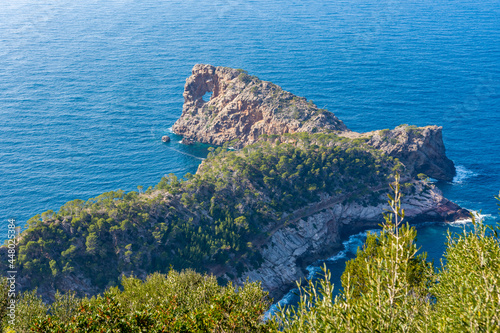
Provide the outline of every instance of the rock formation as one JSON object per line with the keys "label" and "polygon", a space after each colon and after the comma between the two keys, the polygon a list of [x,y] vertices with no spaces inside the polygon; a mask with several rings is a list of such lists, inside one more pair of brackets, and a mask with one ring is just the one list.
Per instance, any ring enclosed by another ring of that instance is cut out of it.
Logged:
{"label": "rock formation", "polygon": [[[272,83],[264,81],[249,75],[242,70],[198,64],[193,67],[192,74],[186,81],[184,93],[184,103],[182,115],[172,128],[174,133],[184,136],[188,140],[218,145],[233,141],[233,147],[238,148],[256,142],[261,134],[279,134],[299,132],[336,131],[347,131],[346,127],[333,113],[320,109],[315,105],[304,98],[295,96]],[[212,93],[210,99],[204,98],[206,93]]]}
{"label": "rock formation", "polygon": [[405,165],[406,170],[414,177],[421,173],[438,180],[451,181],[456,173],[454,164],[446,155],[442,135],[442,127],[435,126],[418,127],[405,125],[401,125],[392,130],[387,129],[364,133],[348,132],[344,132],[339,135],[350,138],[362,138],[366,139],[368,144],[390,156],[397,158]]}
{"label": "rock formation", "polygon": [[402,125],[391,131],[379,131],[373,132],[369,144],[376,148],[380,149],[389,155],[398,158],[408,169],[411,174],[415,175],[422,173],[439,180],[451,181],[456,173],[454,163],[446,157],[444,144],[442,137],[442,127],[434,126],[429,126],[421,128],[413,126]]}
{"label": "rock formation", "polygon": [[[336,132],[343,136],[354,138],[369,138],[369,144],[400,160],[415,178],[420,172],[438,180],[451,181],[455,175],[454,163],[446,157],[441,127],[435,126],[420,127],[404,125],[391,131],[386,130],[363,133],[352,132],[331,112],[321,109],[304,98],[295,96],[272,83],[260,80],[242,70],[198,64],[193,67],[191,76],[187,78],[183,95],[185,100],[182,114],[173,127],[174,133],[184,136],[184,143],[191,144],[195,141],[217,145],[229,143],[235,148],[240,148],[257,141],[262,134],[275,135],[298,132]],[[211,98],[204,97],[208,93],[212,93]]]}

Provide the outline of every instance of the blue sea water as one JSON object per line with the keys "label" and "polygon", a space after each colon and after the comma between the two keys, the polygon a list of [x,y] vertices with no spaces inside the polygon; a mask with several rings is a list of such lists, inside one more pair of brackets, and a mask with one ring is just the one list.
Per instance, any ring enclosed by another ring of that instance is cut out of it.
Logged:
{"label": "blue sea water", "polygon": [[[362,131],[394,127],[404,122],[420,126],[435,124],[442,126],[447,153],[457,166],[458,174],[454,181],[437,183],[446,196],[466,208],[483,211],[490,224],[498,217],[495,197],[500,189],[500,0],[440,0],[399,1],[391,0],[284,1],[240,0],[185,1],[83,0],[78,2],[66,0],[1,0],[0,12],[0,239],[6,239],[7,218],[15,218],[21,226],[32,216],[77,198],[87,199],[111,190],[136,190],[137,185],[152,186],[164,175],[172,172],[180,176],[194,172],[207,151],[204,145],[183,146],[176,135],[170,144],[162,144],[161,139],[181,114],[183,85],[194,63],[204,63],[245,69],[264,80],[269,80],[334,112],[351,130]],[[439,258],[443,253],[446,229],[460,230],[458,226],[427,225],[419,228],[418,242],[431,258]],[[344,259],[355,254],[356,245],[343,257],[327,262],[337,278],[343,269]],[[361,235],[351,243],[363,240]]]}

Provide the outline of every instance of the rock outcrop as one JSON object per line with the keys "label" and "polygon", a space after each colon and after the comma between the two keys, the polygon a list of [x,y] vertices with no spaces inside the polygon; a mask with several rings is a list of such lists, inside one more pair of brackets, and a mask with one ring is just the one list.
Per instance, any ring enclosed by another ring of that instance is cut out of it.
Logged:
{"label": "rock outcrop", "polygon": [[[346,126],[333,113],[320,109],[312,103],[303,98],[283,90],[278,86],[249,75],[245,71],[224,67],[217,67],[199,64],[194,66],[192,74],[186,81],[184,93],[184,103],[182,115],[172,128],[174,133],[184,136],[187,140],[218,145],[233,141],[233,147],[238,148],[256,142],[263,133],[268,135],[300,132],[339,131],[347,131]],[[207,93],[211,93],[211,98],[204,97]]]}
{"label": "rock outcrop", "polygon": [[368,143],[374,147],[383,151],[389,155],[399,159],[413,176],[422,173],[439,180],[451,181],[456,173],[454,163],[446,157],[442,134],[442,127],[434,126],[418,127],[414,126],[402,125],[393,130],[389,131],[385,130],[373,132]]}
{"label": "rock outcrop", "polygon": [[[272,297],[279,299],[294,286],[295,282],[307,276],[307,266],[318,260],[330,257],[341,249],[343,240],[348,236],[372,228],[377,228],[383,221],[382,211],[389,208],[387,204],[380,204],[376,206],[364,206],[357,202],[347,203],[336,200],[328,203],[328,198],[324,198],[321,202],[311,206],[309,215],[274,231],[262,247],[263,264],[257,269],[244,274],[237,282],[242,284],[248,276],[250,281],[262,281],[263,288],[269,291]],[[416,194],[404,196],[402,202],[402,207],[405,211],[405,219],[411,223],[428,222],[449,222],[469,218],[469,212],[456,205],[443,197],[439,189],[425,182],[415,181],[413,185],[416,190]]]}
{"label": "rock outcrop", "polygon": [[351,132],[343,132],[338,135],[352,139],[364,139],[368,144],[390,156],[397,158],[404,164],[406,170],[414,177],[421,173],[438,180],[451,181],[456,173],[454,163],[446,155],[442,135],[442,127],[436,126],[430,126],[420,127],[405,125],[401,125],[392,130],[387,129],[363,133]]}

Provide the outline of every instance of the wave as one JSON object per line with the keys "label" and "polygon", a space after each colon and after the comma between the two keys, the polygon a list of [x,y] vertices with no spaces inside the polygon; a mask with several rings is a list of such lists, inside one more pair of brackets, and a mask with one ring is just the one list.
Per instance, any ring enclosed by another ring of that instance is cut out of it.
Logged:
{"label": "wave", "polygon": [[356,255],[358,248],[362,247],[366,239],[368,232],[375,233],[379,232],[379,230],[372,229],[374,230],[367,230],[354,235],[351,235],[348,240],[343,242],[344,249],[340,251],[336,254],[329,258],[324,260],[320,260],[306,267],[308,274],[307,279],[310,280],[314,278],[316,274],[318,274],[322,272],[323,263],[328,262],[336,262],[340,260],[347,259],[349,254]]}
{"label": "wave", "polygon": [[264,321],[268,320],[271,316],[278,312],[280,307],[284,307],[284,306],[292,304],[297,297],[298,293],[300,292],[298,288],[293,288],[295,289],[290,290],[281,300],[276,303],[271,305],[268,311],[265,312],[264,317]]}
{"label": "wave", "polygon": [[321,266],[318,265],[318,262],[317,262],[312,265],[310,265],[305,269],[309,272],[308,273],[307,279],[310,280],[314,278],[316,274],[318,274],[322,272]]}
{"label": "wave", "polygon": [[[483,221],[487,218],[491,218],[493,217],[492,214],[482,214],[478,211],[471,210],[475,220],[478,221]],[[470,218],[466,218],[457,220],[453,222],[448,223],[453,226],[461,226],[472,223],[472,217]]]}
{"label": "wave", "polygon": [[452,181],[452,183],[457,184],[461,184],[466,180],[470,178],[478,175],[478,174],[468,169],[464,166],[460,165],[456,165],[456,174]]}
{"label": "wave", "polygon": [[[326,260],[320,260],[310,265],[306,269],[308,272],[307,279],[312,280],[317,274],[321,274],[322,272],[323,263],[328,262],[334,262],[347,259],[348,255],[356,255],[358,248],[362,247],[366,239],[368,232],[373,233],[380,233],[380,230],[376,229],[370,229],[350,236],[348,240],[343,242],[344,249]],[[295,302],[300,291],[298,288],[294,288],[287,293],[281,300],[271,306],[269,310],[265,314],[266,321],[268,318],[279,310],[279,305],[281,307],[292,304]]]}
{"label": "wave", "polygon": [[335,262],[342,259],[346,259],[349,254],[356,255],[358,248],[361,248],[365,242],[368,233],[380,233],[380,230],[376,229],[372,229],[364,231],[357,234],[350,236],[348,240],[343,242],[344,249],[333,256],[325,260],[327,262]]}

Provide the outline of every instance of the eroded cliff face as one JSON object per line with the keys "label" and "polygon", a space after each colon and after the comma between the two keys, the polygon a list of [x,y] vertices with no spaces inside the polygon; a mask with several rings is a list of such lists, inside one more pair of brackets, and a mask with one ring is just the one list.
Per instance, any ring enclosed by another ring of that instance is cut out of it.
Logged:
{"label": "eroded cliff face", "polygon": [[430,126],[420,127],[405,125],[401,125],[392,130],[387,129],[383,130],[378,130],[364,133],[350,132],[343,132],[338,135],[352,139],[365,139],[366,143],[390,156],[397,158],[404,164],[406,171],[414,177],[421,173],[438,180],[451,181],[456,173],[454,163],[446,155],[442,134],[442,127],[436,126]]}
{"label": "eroded cliff face", "polygon": [[[182,115],[172,128],[174,133],[184,136],[185,140],[219,145],[236,140],[232,145],[237,149],[257,141],[262,134],[279,135],[286,133],[305,132],[313,133],[323,131],[347,131],[346,127],[333,113],[320,109],[311,102],[283,90],[278,86],[249,75],[245,71],[224,67],[217,67],[199,64],[194,66],[192,74],[186,81],[184,93],[184,103]],[[204,94],[212,92],[210,99]]]}
{"label": "eroded cliff face", "polygon": [[[318,260],[330,257],[342,249],[342,241],[348,236],[372,228],[378,228],[383,221],[383,210],[389,208],[387,204],[380,204],[376,206],[364,206],[357,202],[348,203],[335,200],[329,202],[326,197],[322,201],[309,207],[309,215],[271,232],[270,236],[262,246],[263,264],[257,269],[245,273],[236,282],[241,285],[248,277],[250,281],[262,281],[263,288],[269,291],[272,297],[279,299],[295,285],[295,281],[302,279],[308,275],[306,267]],[[449,222],[469,218],[469,212],[443,197],[441,192],[433,185],[416,180],[413,184],[416,193],[404,196],[402,202],[402,207],[405,211],[405,220],[412,223],[425,222]],[[386,198],[382,193],[382,201]]]}

